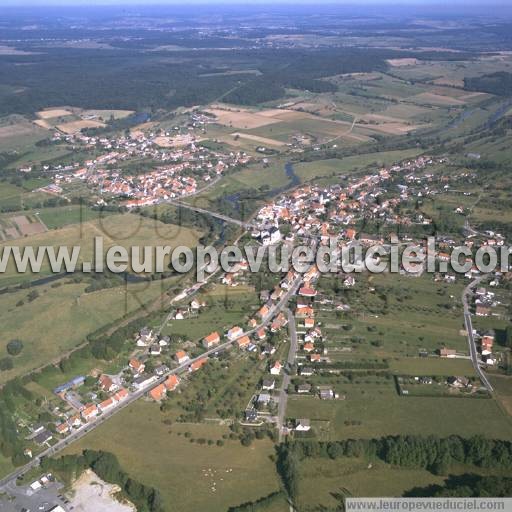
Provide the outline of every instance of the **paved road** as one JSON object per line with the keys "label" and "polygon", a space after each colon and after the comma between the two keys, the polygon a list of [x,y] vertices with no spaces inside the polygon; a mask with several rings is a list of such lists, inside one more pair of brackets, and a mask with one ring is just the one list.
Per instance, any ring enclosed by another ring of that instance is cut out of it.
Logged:
{"label": "paved road", "polygon": [[187,209],[200,213],[206,214],[224,221],[230,223],[237,225],[246,229],[252,229],[257,228],[257,224],[250,222],[246,222],[215,212],[198,207],[190,205],[179,200],[165,200],[166,203],[181,207]]}
{"label": "paved road", "polygon": [[467,334],[471,360],[476,371],[487,390],[491,393],[493,392],[493,388],[479,364],[479,356],[474,338],[471,314],[469,308],[469,298],[472,294],[472,289],[479,284],[479,283],[488,276],[480,276],[473,281],[463,290],[462,299],[464,311],[464,321]]}
{"label": "paved road", "polygon": [[[283,380],[280,389],[277,421],[277,425],[279,436],[279,441],[281,441],[283,433],[283,429],[286,411],[288,395],[287,391],[290,381],[290,376],[288,371],[284,371]],[[287,310],[288,322],[288,327],[290,338],[290,346],[287,359],[287,365],[289,369],[294,364],[298,347],[295,317],[289,309]]]}

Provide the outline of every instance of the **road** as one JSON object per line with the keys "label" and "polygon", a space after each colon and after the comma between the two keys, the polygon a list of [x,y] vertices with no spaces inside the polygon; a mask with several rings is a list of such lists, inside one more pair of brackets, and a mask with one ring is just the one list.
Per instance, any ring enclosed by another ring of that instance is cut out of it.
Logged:
{"label": "road", "polygon": [[6,494],[0,497],[0,510],[3,512],[18,512],[24,509],[31,511],[37,511],[41,510],[48,511],[58,504],[66,510],[66,504],[62,495],[63,485],[56,482],[53,482],[42,488],[36,491],[32,491],[29,487],[18,487],[15,482],[11,482],[11,484],[3,489]]}
{"label": "road", "polygon": [[477,373],[488,392],[493,393],[493,388],[479,364],[479,357],[474,337],[471,314],[469,308],[469,297],[472,296],[472,289],[480,283],[480,282],[487,277],[485,276],[480,276],[471,282],[463,291],[462,298],[464,313],[464,320],[467,333],[471,361]]}
{"label": "road", "polygon": [[21,467],[0,481],[0,489],[6,488],[19,477],[31,469],[39,465],[41,458],[53,456],[64,449],[71,444],[77,441],[101,425],[110,418],[136,401],[145,395],[155,387],[162,383],[171,375],[186,372],[191,364],[205,357],[211,356],[228,348],[240,337],[246,335],[250,336],[262,327],[265,327],[287,304],[289,300],[297,291],[302,281],[302,274],[299,274],[293,282],[290,288],[270,310],[267,318],[254,328],[244,333],[238,337],[227,341],[213,348],[177,367],[169,371],[165,374],[157,379],[154,383],[142,389],[132,393],[126,399],[110,410],[102,414],[73,432],[64,439],[60,440],[53,446],[45,450],[27,464]]}
{"label": "road", "polygon": [[277,421],[277,425],[280,443],[282,439],[288,396],[287,390],[290,383],[290,377],[288,369],[294,364],[298,347],[295,317],[289,309],[287,310],[288,322],[288,327],[290,338],[290,346],[287,359],[287,363],[279,393],[279,400]]}
{"label": "road", "polygon": [[181,201],[177,200],[166,200],[165,202],[172,205],[177,206],[194,211],[198,213],[202,213],[229,223],[237,225],[246,229],[253,229],[259,227],[254,223],[250,222],[246,222],[215,212],[198,207],[190,205]]}

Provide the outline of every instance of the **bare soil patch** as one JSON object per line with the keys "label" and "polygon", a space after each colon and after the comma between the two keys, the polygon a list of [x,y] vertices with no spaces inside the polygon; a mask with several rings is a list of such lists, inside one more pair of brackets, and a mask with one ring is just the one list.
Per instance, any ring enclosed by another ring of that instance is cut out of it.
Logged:
{"label": "bare soil patch", "polygon": [[400,58],[396,59],[388,59],[387,61],[391,66],[396,67],[401,67],[410,66],[418,64],[418,60],[415,58]]}
{"label": "bare soil patch", "polygon": [[105,124],[98,121],[88,120],[81,120],[79,121],[74,121],[57,125],[57,128],[61,131],[67,134],[73,134],[87,128],[100,128],[105,126]]}
{"label": "bare soil patch", "polygon": [[121,489],[117,486],[109,484],[100,479],[95,473],[90,470],[86,470],[75,483],[73,486],[73,491],[74,495],[71,499],[71,507],[78,512],[133,512],[137,509],[130,503],[122,503],[116,500],[116,495]]}
{"label": "bare soil patch", "polygon": [[73,112],[69,110],[61,108],[57,108],[53,109],[43,110],[36,113],[39,118],[44,119],[50,119],[60,117],[64,117],[69,115],[73,115]]}
{"label": "bare soil patch", "polygon": [[263,145],[284,146],[284,143],[280,141],[260,136],[236,132],[231,134],[233,137],[237,137],[248,140],[254,141],[260,143]]}
{"label": "bare soil patch", "polygon": [[216,108],[213,108],[206,111],[216,116],[218,124],[232,127],[249,129],[256,128],[279,122],[281,120],[246,110],[232,110]]}

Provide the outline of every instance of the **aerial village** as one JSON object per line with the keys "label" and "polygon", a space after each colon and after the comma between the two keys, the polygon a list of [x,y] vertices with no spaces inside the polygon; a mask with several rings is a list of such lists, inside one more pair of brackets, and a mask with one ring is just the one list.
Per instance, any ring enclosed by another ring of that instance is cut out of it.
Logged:
{"label": "aerial village", "polygon": [[[318,308],[341,312],[350,311],[351,305],[331,298],[318,286],[320,273],[313,262],[304,274],[291,270],[279,276],[274,288],[261,291],[259,310],[246,316],[245,324],[229,325],[196,340],[173,340],[171,335],[161,335],[161,329],[146,327],[132,334],[132,354],[122,369],[114,374],[94,374],[79,376],[55,388],[54,393],[66,405],[57,412],[60,418],[53,431],[38,424],[31,427],[30,439],[41,448],[47,447],[74,431],[86,428],[92,422],[101,421],[138,398],[160,403],[184,386],[212,360],[233,349],[242,357],[252,354],[265,363],[266,370],[245,409],[240,412],[240,422],[245,426],[268,424],[275,425],[280,435],[309,431],[311,426],[309,418],[287,418],[286,399],[289,394],[316,396],[320,400],[342,400],[346,398],[332,386],[315,384],[312,378],[318,373],[340,371],[330,358],[326,335],[316,317]],[[398,241],[415,241],[410,228],[430,224],[431,218],[398,207],[454,185],[457,176],[448,179],[438,173],[429,172],[429,167],[442,163],[443,159],[420,157],[378,171],[368,176],[352,178],[331,186],[303,185],[260,208],[256,215],[258,227],[247,233],[246,242],[265,245],[309,243],[313,247],[333,240],[339,245],[360,243],[367,246],[377,242],[386,243],[382,235],[358,232],[356,227],[361,217],[404,227]],[[493,317],[501,307],[499,291],[501,284],[510,280],[510,275],[494,272],[487,284],[478,286],[468,307],[474,317]],[[198,292],[200,285],[181,293],[177,305],[171,301],[169,318],[183,322],[208,310],[209,305]],[[503,237],[494,232],[478,233],[468,228],[465,239],[456,240],[445,237],[441,239],[438,261],[442,262],[449,250],[459,244],[503,245]],[[496,334],[492,329],[477,330],[472,328],[468,334],[478,349],[478,364],[495,365],[497,360],[493,350]],[[248,262],[243,258],[233,271],[215,277],[215,283],[230,288],[247,281],[249,270]],[[470,380],[463,376],[453,376],[438,384],[461,393],[472,393],[482,388],[477,378]],[[435,379],[427,375],[423,377],[400,377],[397,382],[401,395],[407,395],[414,386],[434,386]],[[464,276],[435,273],[430,278],[450,284],[459,279],[468,281],[479,276],[475,266]],[[446,345],[435,353],[420,352],[419,356],[445,358],[469,357]],[[345,289],[353,288],[362,276],[356,272],[336,275]],[[288,357],[278,357],[281,344],[289,344]],[[390,194],[391,189],[400,191],[395,197]],[[409,276],[413,279],[424,272]],[[467,180],[466,173],[459,176]]]}
{"label": "aerial village", "polygon": [[[76,151],[95,156],[70,164],[44,165],[42,170],[51,177],[53,182],[37,190],[56,196],[68,197],[69,193],[83,185],[95,197],[97,206],[104,205],[113,200],[118,204],[128,209],[157,204],[163,201],[194,195],[217,182],[225,172],[241,168],[250,162],[251,158],[246,152],[212,150],[199,143],[203,139],[192,130],[201,130],[209,121],[208,117],[197,114],[191,114],[187,133],[182,134],[178,126],[168,132],[135,130],[120,136],[91,136],[81,133],[66,135],[56,132],[53,142],[72,144]],[[19,171],[30,172],[30,168]]]}

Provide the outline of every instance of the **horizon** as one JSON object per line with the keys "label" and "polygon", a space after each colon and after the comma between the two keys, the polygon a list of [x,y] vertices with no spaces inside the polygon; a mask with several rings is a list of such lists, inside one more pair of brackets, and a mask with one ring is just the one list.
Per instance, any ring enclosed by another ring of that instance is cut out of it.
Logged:
{"label": "horizon", "polygon": [[476,7],[487,9],[492,6],[512,7],[509,1],[499,1],[483,4],[477,0],[451,0],[444,2],[436,0],[323,0],[319,3],[308,0],[281,0],[277,1],[269,0],[215,0],[211,1],[205,0],[190,0],[186,3],[182,0],[153,0],[147,4],[139,0],[30,0],[4,0],[2,7],[78,7],[87,7],[116,6],[120,7],[129,6],[145,7],[162,6],[186,6],[192,3],[198,5],[226,5],[244,7],[264,5],[280,6],[305,5],[316,6],[338,6],[349,7],[376,6],[380,7],[409,6],[413,7],[420,6],[438,7],[445,8],[454,6],[459,7]]}

